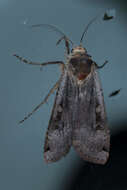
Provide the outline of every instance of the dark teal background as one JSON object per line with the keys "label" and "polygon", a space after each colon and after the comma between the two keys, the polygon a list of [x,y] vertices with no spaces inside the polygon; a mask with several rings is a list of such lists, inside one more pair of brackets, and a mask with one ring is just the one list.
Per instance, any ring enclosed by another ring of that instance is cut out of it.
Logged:
{"label": "dark teal background", "polygon": [[[124,137],[119,135],[120,131],[125,131],[127,128],[126,123],[127,119],[127,63],[126,59],[127,53],[127,6],[126,1],[104,0],[99,1],[85,0],[35,0],[21,0],[1,0],[0,3],[0,190],[54,190],[71,189],[75,190],[84,189],[95,189],[100,190],[106,188],[103,182],[102,174],[110,177],[109,185],[106,189],[123,189],[127,188],[126,180],[123,180],[126,176],[126,171],[127,167],[123,164],[118,170],[118,165],[125,161],[127,136],[124,132]],[[48,104],[43,105],[35,114],[21,125],[18,125],[18,121],[22,119],[28,113],[43,99],[60,75],[60,69],[56,66],[46,66],[41,72],[39,67],[30,66],[21,63],[12,55],[16,53],[21,56],[25,57],[26,59],[39,62],[61,60],[65,61],[65,49],[63,43],[57,47],[55,45],[59,37],[56,33],[42,28],[32,29],[28,28],[24,23],[31,24],[45,23],[55,25],[59,27],[78,45],[82,33],[85,27],[91,19],[99,13],[112,8],[116,9],[116,18],[108,22],[104,22],[99,19],[90,27],[84,42],[84,46],[96,62],[101,65],[106,60],[110,61],[103,69],[99,71],[103,87],[107,113],[113,141],[111,145],[113,151],[111,151],[111,160],[105,167],[90,165],[80,159],[78,155],[72,149],[68,155],[60,161],[56,163],[48,165],[43,161],[43,148],[45,135],[53,104],[54,98],[53,94],[49,99]],[[113,98],[108,98],[109,93],[122,87],[121,93],[117,96]],[[113,181],[111,177],[117,173],[118,179]],[[123,188],[115,184],[122,180],[121,184],[123,184]],[[108,174],[104,171],[109,167]],[[116,160],[116,164],[113,169],[112,166]],[[121,171],[125,176],[121,177]],[[115,147],[114,141],[118,143]],[[98,171],[98,167],[102,169]],[[123,154],[120,153],[123,149]],[[115,160],[114,162],[113,159],[115,155]]]}

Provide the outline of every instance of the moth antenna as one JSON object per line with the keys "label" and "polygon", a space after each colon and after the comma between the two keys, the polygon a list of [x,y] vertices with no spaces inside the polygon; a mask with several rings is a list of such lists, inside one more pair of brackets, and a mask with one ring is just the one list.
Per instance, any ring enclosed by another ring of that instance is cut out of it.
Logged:
{"label": "moth antenna", "polygon": [[[102,13],[99,14],[92,19],[87,25],[85,28],[85,29],[82,34],[80,41],[80,46],[82,42],[84,37],[92,23],[94,23],[98,18],[99,17],[102,15]],[[110,17],[112,18],[108,17],[107,12],[111,10],[107,10],[104,12],[103,13],[103,20],[109,20],[113,18],[115,17],[113,16]],[[105,16],[106,13],[106,18],[104,18]]]}
{"label": "moth antenna", "polygon": [[46,27],[51,29],[57,32],[64,37],[73,45],[74,43],[73,44],[72,40],[69,39],[65,34],[65,33],[60,30],[60,29],[53,25],[47,24],[38,24],[34,25],[31,25],[31,27]]}
{"label": "moth antenna", "polygon": [[80,45],[82,42],[85,34],[87,33],[88,29],[93,22],[97,20],[95,19],[99,18],[97,17],[101,15],[98,15],[92,19],[87,25],[85,28],[85,29],[82,34],[80,41]]}

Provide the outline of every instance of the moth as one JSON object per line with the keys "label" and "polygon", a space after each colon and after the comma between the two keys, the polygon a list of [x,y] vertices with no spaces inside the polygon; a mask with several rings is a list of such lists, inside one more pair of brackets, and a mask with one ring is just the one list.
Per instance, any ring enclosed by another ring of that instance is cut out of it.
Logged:
{"label": "moth", "polygon": [[[46,163],[50,163],[55,162],[59,160],[67,154],[72,146],[83,160],[93,163],[98,164],[105,164],[109,158],[110,142],[110,132],[108,126],[103,94],[101,85],[100,80],[98,74],[98,69],[103,68],[107,61],[105,61],[103,65],[99,66],[96,63],[92,58],[92,56],[88,54],[86,49],[82,45],[83,38],[87,31],[89,26],[95,19],[93,19],[87,26],[84,31],[81,38],[79,46],[74,46],[73,42],[62,32],[57,28],[55,26],[43,24],[37,25],[33,25],[32,27],[46,26],[60,33],[62,37],[58,40],[57,45],[64,39],[66,50],[66,64],[62,61],[54,61],[42,63],[30,62],[16,54],[14,55],[21,61],[27,64],[43,66],[57,64],[61,66],[62,72],[60,78],[56,83],[42,102],[30,113],[22,120],[21,119],[20,124],[30,117],[39,107],[45,103],[50,95],[56,90],[56,95],[53,108],[46,135],[44,149],[44,159]],[[70,52],[70,45],[72,45],[72,48]]]}

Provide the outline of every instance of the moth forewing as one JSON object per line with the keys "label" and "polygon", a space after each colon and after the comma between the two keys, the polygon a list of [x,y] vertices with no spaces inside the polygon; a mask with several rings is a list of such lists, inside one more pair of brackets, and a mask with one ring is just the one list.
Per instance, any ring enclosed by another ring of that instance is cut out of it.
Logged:
{"label": "moth forewing", "polygon": [[[106,110],[104,100],[103,91],[101,85],[101,83],[97,70],[95,70],[95,75],[94,73],[95,79],[95,87],[97,91],[96,90],[97,95],[97,99],[96,112],[96,118],[101,122],[97,122],[97,123],[100,127],[100,131],[101,129],[105,132],[104,133],[106,139],[104,149],[105,151],[109,152],[110,148],[110,132],[108,124]],[[99,119],[98,117],[99,115]]]}
{"label": "moth forewing", "polygon": [[[73,141],[72,143],[77,152],[79,153],[80,157],[87,161],[98,164],[104,164],[107,162],[109,155],[110,137],[105,110],[103,95],[98,74],[94,65],[92,65],[91,69],[91,73],[89,74],[84,82],[80,87],[81,88],[78,95],[78,99],[77,106],[75,106],[75,114],[74,116],[75,120],[75,124],[73,127]],[[79,86],[76,87],[79,88]],[[82,95],[79,94],[82,93]]]}
{"label": "moth forewing", "polygon": [[57,90],[54,104],[47,132],[45,140],[44,151],[44,160],[48,163],[56,162],[56,161],[60,159],[68,153],[72,143],[71,138],[72,140],[72,127],[71,122],[68,117],[69,117],[68,112],[68,108],[67,104],[68,104],[67,98],[68,94],[68,87],[67,89],[68,83],[68,74],[65,68],[63,75],[61,79],[61,82]]}

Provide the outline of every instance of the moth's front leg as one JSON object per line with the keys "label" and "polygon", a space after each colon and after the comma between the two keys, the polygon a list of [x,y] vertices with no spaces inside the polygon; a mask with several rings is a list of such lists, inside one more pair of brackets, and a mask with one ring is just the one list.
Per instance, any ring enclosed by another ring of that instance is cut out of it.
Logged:
{"label": "moth's front leg", "polygon": [[98,66],[96,62],[94,62],[94,63],[97,69],[100,69],[104,67],[108,62],[107,59],[103,64],[99,66],[99,64]]}
{"label": "moth's front leg", "polygon": [[65,41],[65,45],[67,54],[71,53],[70,52],[70,45],[68,39],[64,36],[62,37],[57,41],[56,45],[58,45],[63,39]]}
{"label": "moth's front leg", "polygon": [[21,61],[27,64],[33,65],[46,66],[46,65],[59,64],[61,67],[61,71],[62,73],[60,78],[53,87],[52,87],[47,95],[42,102],[33,109],[32,112],[31,112],[25,116],[23,120],[19,121],[19,123],[22,123],[26,120],[35,112],[45,103],[46,103],[49,97],[58,87],[61,80],[62,74],[63,76],[65,66],[63,62],[62,61],[58,61],[48,62],[42,63],[30,62],[23,58],[15,54],[14,56],[16,57]]}
{"label": "moth's front leg", "polygon": [[60,61],[54,61],[41,63],[29,61],[20,56],[16,54],[12,55],[14,56],[19,60],[25,63],[26,64],[38,66],[42,66],[51,65],[57,64],[63,66],[64,68],[64,62]]}

